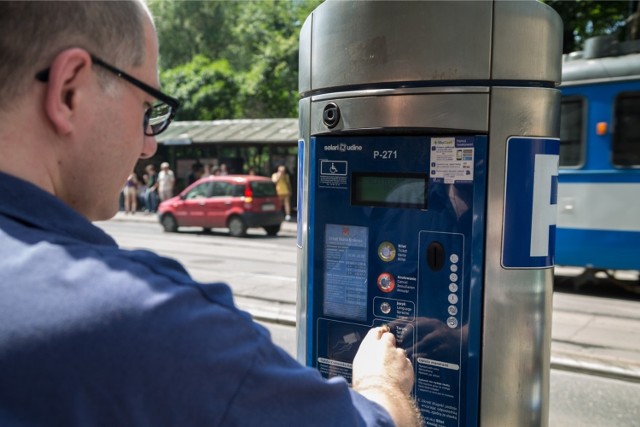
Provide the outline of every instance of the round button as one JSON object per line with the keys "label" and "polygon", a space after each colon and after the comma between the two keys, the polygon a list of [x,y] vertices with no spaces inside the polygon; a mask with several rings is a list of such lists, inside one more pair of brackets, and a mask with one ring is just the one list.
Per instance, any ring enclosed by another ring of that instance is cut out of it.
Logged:
{"label": "round button", "polygon": [[454,317],[449,317],[447,320],[447,326],[453,329],[454,327],[455,329],[458,325],[458,320]]}
{"label": "round button", "polygon": [[454,293],[458,291],[458,285],[455,283],[450,283],[449,286],[449,290]]}
{"label": "round button", "polygon": [[454,273],[451,273],[449,277],[450,281],[452,282],[456,282],[458,279],[458,275]]}
{"label": "round button", "polygon": [[455,316],[458,312],[458,310],[456,306],[452,305],[451,304],[448,308],[448,312],[451,316]]}
{"label": "round button", "polygon": [[391,306],[388,302],[384,302],[380,305],[380,309],[383,314],[389,314],[391,311]]}
{"label": "round button", "polygon": [[457,272],[458,270],[458,266],[456,264],[452,264],[451,266],[450,264],[450,271],[453,272]]}
{"label": "round button", "polygon": [[459,261],[459,258],[457,254],[451,254],[450,257],[450,261],[455,264],[456,263]]}
{"label": "round button", "polygon": [[396,253],[396,247],[391,243],[386,241],[381,243],[378,247],[378,255],[381,260],[385,262],[389,262],[395,259]]}
{"label": "round button", "polygon": [[458,301],[458,297],[457,295],[452,293],[453,294],[449,294],[448,299],[449,303],[452,304],[456,304]]}
{"label": "round button", "polygon": [[395,287],[395,280],[393,276],[391,274],[387,273],[383,273],[378,276],[377,281],[378,288],[382,291],[386,293],[393,291]]}

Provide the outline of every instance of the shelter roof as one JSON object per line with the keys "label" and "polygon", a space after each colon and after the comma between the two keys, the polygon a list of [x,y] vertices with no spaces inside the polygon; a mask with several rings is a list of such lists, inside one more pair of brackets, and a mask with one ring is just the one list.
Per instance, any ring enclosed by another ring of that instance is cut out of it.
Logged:
{"label": "shelter roof", "polygon": [[178,121],[171,124],[168,129],[156,138],[158,144],[171,145],[183,145],[203,143],[231,143],[235,144],[274,143],[295,143],[299,138],[299,126],[297,118],[282,118],[278,119],[244,119],[201,121]]}

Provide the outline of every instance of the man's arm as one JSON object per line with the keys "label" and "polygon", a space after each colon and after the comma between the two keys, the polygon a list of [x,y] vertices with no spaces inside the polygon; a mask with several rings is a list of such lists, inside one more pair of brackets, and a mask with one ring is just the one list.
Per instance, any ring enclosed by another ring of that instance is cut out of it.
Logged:
{"label": "man's arm", "polygon": [[396,347],[395,337],[386,326],[371,329],[363,341],[354,359],[353,366],[353,389],[372,401],[376,402],[389,412],[397,427],[417,427],[422,425],[421,417],[410,394],[414,381],[413,367],[404,350]]}

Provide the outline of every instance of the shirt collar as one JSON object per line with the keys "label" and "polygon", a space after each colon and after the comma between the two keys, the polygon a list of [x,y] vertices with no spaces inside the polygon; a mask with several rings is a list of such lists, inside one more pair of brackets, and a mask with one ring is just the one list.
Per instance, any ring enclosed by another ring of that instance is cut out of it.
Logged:
{"label": "shirt collar", "polygon": [[59,199],[38,187],[19,178],[0,172],[0,215],[14,219],[30,227],[40,229],[80,240],[89,243],[107,245],[116,245],[115,241],[108,235]]}

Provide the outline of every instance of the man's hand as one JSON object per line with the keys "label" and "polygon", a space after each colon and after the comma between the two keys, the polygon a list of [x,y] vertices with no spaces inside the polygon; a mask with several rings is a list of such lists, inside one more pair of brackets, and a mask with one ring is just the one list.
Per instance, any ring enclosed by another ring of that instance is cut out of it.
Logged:
{"label": "man's hand", "polygon": [[375,387],[380,383],[396,387],[404,393],[409,394],[414,382],[414,374],[412,365],[406,354],[405,350],[396,347],[395,337],[390,331],[387,325],[371,329],[362,342],[354,359],[353,366],[353,389],[368,387],[372,382]]}
{"label": "man's hand", "polygon": [[362,342],[354,359],[352,383],[354,389],[364,396],[384,407],[389,413],[398,427],[412,427],[421,425],[421,418],[410,395],[414,382],[414,371],[411,363],[403,349],[396,348],[395,336],[391,333],[387,325],[370,330]]}

